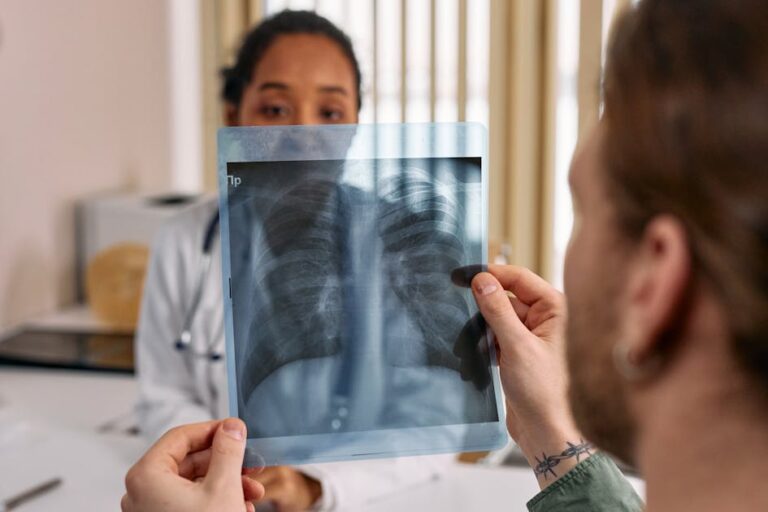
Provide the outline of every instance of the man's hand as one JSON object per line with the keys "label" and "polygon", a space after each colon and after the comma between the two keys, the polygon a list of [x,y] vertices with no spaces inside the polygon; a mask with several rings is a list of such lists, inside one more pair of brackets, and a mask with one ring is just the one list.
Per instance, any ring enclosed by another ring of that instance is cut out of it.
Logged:
{"label": "man's hand", "polygon": [[280,512],[295,512],[304,511],[313,506],[322,493],[321,483],[288,466],[266,467],[258,473],[248,473],[248,477],[253,479],[265,488],[266,492],[262,500],[274,503]]}
{"label": "man's hand", "polygon": [[521,267],[491,265],[487,271],[477,274],[472,281],[472,289],[481,312],[494,334],[498,349],[500,374],[507,402],[507,424],[510,434],[522,449],[543,487],[589,455],[589,445],[583,441],[571,415],[567,394],[568,384],[564,334],[566,319],[566,307],[563,295],[534,273]]}
{"label": "man's hand", "polygon": [[125,480],[127,492],[121,502],[122,512],[185,512],[193,510],[200,512],[254,512],[252,501],[260,499],[265,494],[262,484],[241,475],[246,439],[246,427],[240,419],[230,418],[223,421],[211,421],[174,428],[167,433],[129,470]]}

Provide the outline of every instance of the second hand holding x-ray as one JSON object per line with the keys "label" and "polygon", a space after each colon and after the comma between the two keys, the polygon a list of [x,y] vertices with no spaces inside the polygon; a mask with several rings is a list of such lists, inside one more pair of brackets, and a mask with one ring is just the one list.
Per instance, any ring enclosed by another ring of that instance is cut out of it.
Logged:
{"label": "second hand holding x-ray", "polygon": [[450,274],[460,267],[486,262],[486,137],[480,125],[451,124],[421,125],[227,128],[219,131],[219,170],[222,257],[230,412],[248,423],[249,437],[245,464],[288,464],[361,458],[491,449],[507,441],[495,356],[470,291],[453,283]]}

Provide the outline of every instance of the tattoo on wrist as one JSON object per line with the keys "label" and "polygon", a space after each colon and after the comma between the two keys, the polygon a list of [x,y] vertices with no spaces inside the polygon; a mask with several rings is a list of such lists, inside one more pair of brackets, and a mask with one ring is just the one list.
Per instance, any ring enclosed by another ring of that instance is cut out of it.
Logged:
{"label": "tattoo on wrist", "polygon": [[585,454],[592,455],[593,445],[589,442],[581,439],[579,443],[566,442],[567,448],[557,455],[548,455],[542,451],[542,458],[535,457],[536,463],[533,469],[536,476],[539,477],[543,476],[545,480],[551,475],[557,479],[558,475],[554,469],[561,461],[575,457],[577,462],[580,462],[581,456]]}

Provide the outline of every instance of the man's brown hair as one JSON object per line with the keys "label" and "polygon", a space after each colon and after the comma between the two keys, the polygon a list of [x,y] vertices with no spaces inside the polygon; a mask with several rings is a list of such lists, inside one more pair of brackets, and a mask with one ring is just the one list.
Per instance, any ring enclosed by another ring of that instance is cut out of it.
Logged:
{"label": "man's brown hair", "polygon": [[768,397],[768,0],[644,0],[625,14],[618,23],[608,51],[604,87],[606,135],[603,155],[608,182],[623,233],[638,240],[649,220],[658,214],[672,214],[685,225],[697,279],[703,279],[718,295],[728,319],[734,356],[761,384]]}

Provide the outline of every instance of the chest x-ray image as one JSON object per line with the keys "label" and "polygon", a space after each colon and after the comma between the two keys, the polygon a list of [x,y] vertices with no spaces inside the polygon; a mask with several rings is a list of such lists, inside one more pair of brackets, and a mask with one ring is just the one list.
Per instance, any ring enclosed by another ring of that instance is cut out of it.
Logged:
{"label": "chest x-ray image", "polygon": [[[461,450],[485,440],[485,444],[499,444],[500,407],[491,350],[471,292],[450,281],[453,270],[483,261],[484,250],[482,158],[477,156],[356,158],[320,149],[330,158],[226,161],[226,203],[222,218],[226,287],[230,297],[228,345],[231,403],[248,427],[250,453],[269,464]],[[303,134],[291,133],[290,144],[276,140],[269,152],[297,152]]]}

